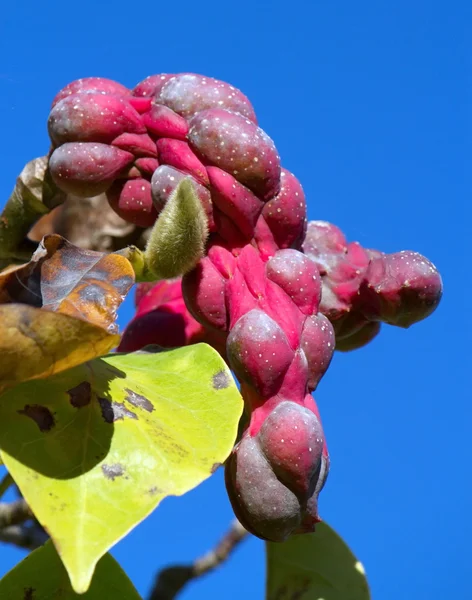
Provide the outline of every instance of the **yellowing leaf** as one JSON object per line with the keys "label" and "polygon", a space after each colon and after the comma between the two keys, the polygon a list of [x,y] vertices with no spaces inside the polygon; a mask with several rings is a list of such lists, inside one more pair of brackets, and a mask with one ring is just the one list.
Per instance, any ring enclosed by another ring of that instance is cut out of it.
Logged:
{"label": "yellowing leaf", "polygon": [[267,560],[267,600],[289,600],[296,598],[307,600],[369,600],[370,595],[363,565],[356,558],[342,539],[326,523],[321,523],[316,526],[316,533],[294,536],[284,543],[266,542]]}
{"label": "yellowing leaf", "polygon": [[227,457],[232,449],[243,404],[230,372],[217,352],[204,343],[157,353],[114,354],[82,365],[48,379],[22,384],[2,395],[0,403],[0,441],[1,455],[5,464],[37,518],[50,534],[69,573],[74,590],[79,593],[87,591],[96,563],[104,553],[152,511],[165,496],[184,494],[207,478]]}
{"label": "yellowing leaf", "polygon": [[23,303],[43,309],[73,316],[106,329],[111,333],[117,333],[117,328],[115,322],[117,309],[134,283],[134,272],[131,265],[127,259],[117,254],[109,254],[82,249],[77,247],[58,235],[47,235],[43,239],[29,263],[0,273],[0,303]]}
{"label": "yellowing leaf", "polygon": [[0,598],[7,600],[50,600],[54,599],[69,600],[110,600],[114,599],[127,600],[140,600],[140,597],[133,585],[119,565],[111,555],[107,554],[98,562],[93,580],[89,589],[84,595],[78,595],[72,590],[69,578],[51,541],[34,551],[8,573],[0,582]]}
{"label": "yellowing leaf", "polygon": [[58,235],[48,235],[43,240],[29,263],[0,272],[0,387],[0,391],[18,383],[32,379],[43,378],[107,353],[118,344],[116,311],[134,282],[134,273],[130,263],[122,256],[84,250],[74,246]]}
{"label": "yellowing leaf", "polygon": [[119,343],[119,336],[111,334],[102,328],[67,315],[46,311],[23,304],[0,304],[0,392],[11,386],[28,380],[47,377],[107,353]]}

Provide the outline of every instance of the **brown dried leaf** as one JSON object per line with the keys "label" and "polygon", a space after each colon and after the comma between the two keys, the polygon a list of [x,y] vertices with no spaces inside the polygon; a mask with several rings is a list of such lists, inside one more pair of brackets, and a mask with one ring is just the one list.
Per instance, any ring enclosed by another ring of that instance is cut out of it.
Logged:
{"label": "brown dried leaf", "polygon": [[134,274],[131,264],[123,256],[80,249],[58,235],[49,235],[44,237],[29,263],[18,267],[8,269],[0,273],[0,304],[11,303],[20,303],[50,311],[66,314],[101,327],[111,333],[117,333],[117,327],[115,322],[117,309],[134,283]]}
{"label": "brown dried leaf", "polygon": [[58,188],[52,179],[48,169],[49,156],[44,156],[35,159],[27,163],[17,179],[16,186],[17,193],[30,205],[34,203],[43,204],[45,208],[41,209],[38,207],[37,212],[50,210],[64,202],[66,196],[64,192]]}
{"label": "brown dried leaf", "polygon": [[0,392],[11,386],[28,380],[48,377],[107,353],[118,344],[119,337],[96,325],[67,315],[48,311],[25,304],[12,303],[0,306],[0,322],[1,326],[0,345]]}
{"label": "brown dried leaf", "polygon": [[17,263],[29,258],[32,252],[31,243],[26,237],[31,227],[38,219],[63,202],[66,196],[53,182],[48,169],[48,157],[44,156],[33,160],[27,163],[18,177],[13,191],[4,208],[0,217],[0,268],[12,263]]}
{"label": "brown dried leaf", "polygon": [[64,237],[72,243],[82,248],[100,251],[112,251],[120,249],[130,244],[137,245],[144,230],[124,220],[116,214],[110,206],[105,193],[97,196],[86,198],[81,198],[68,194],[66,201],[62,205],[40,219],[31,230],[28,235],[31,240],[39,242],[46,235],[55,233]]}

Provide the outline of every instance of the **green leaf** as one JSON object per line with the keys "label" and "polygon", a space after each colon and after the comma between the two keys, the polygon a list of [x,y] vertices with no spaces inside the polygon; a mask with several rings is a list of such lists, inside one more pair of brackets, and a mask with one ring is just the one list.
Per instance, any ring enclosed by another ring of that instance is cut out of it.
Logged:
{"label": "green leaf", "polygon": [[133,585],[119,565],[110,554],[106,554],[98,563],[91,586],[85,594],[80,596],[72,590],[68,576],[53,545],[50,541],[43,546],[34,551],[8,573],[0,582],[0,598],[11,600],[80,600],[105,600],[109,599],[132,600],[140,600],[140,597]]}
{"label": "green leaf", "polygon": [[305,600],[369,600],[370,595],[363,565],[356,558],[342,539],[326,523],[319,523],[316,527],[316,533],[294,536],[284,543],[266,542],[267,560],[267,600],[289,600],[296,597]]}
{"label": "green leaf", "polygon": [[157,353],[115,354],[89,362],[45,380],[23,383],[0,396],[0,447],[3,460],[38,520],[50,534],[69,573],[75,592],[82,593],[88,588],[97,560],[153,510],[165,496],[184,494],[207,478],[227,457],[232,449],[243,404],[228,368],[217,352],[204,343]]}

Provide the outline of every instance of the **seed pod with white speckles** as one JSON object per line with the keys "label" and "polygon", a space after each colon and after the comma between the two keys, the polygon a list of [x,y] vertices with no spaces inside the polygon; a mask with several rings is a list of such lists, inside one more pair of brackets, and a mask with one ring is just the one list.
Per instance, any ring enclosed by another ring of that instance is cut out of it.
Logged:
{"label": "seed pod with white speckles", "polygon": [[253,309],[239,319],[229,334],[227,344],[227,352],[231,367],[240,380],[250,383],[262,397],[268,397],[276,392],[294,356],[284,332],[279,325],[264,312],[260,310]]}
{"label": "seed pod with white speckles", "polygon": [[442,294],[442,282],[439,272],[431,262],[419,253],[410,251],[403,251],[378,257],[372,261],[367,272],[366,281],[361,289],[362,305],[362,313],[371,320],[379,320],[395,325],[406,328],[430,315],[438,307]]}

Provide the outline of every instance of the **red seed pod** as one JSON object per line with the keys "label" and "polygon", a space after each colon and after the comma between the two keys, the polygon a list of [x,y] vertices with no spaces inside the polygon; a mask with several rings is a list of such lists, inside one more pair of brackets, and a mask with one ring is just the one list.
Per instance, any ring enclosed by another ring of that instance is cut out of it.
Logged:
{"label": "red seed pod", "polygon": [[368,321],[361,327],[350,335],[336,340],[336,350],[343,352],[346,352],[359,349],[359,348],[363,347],[369,343],[380,333],[381,326],[380,322]]}
{"label": "red seed pod", "polygon": [[296,494],[298,498],[307,500],[314,492],[323,454],[324,436],[323,429],[316,415],[308,409],[293,402],[283,401],[270,413],[264,422],[258,434],[259,443],[262,450],[278,478]]}
{"label": "red seed pod", "polygon": [[108,190],[113,182],[126,167],[130,165],[134,158],[132,154],[109,145],[96,143],[77,143],[65,143],[55,150],[50,157],[49,166],[52,178],[58,187],[65,192],[81,197],[89,197],[98,195]]}
{"label": "red seed pod", "polygon": [[157,151],[155,142],[146,134],[138,134],[125,132],[112,141],[112,145],[116,147],[131,153],[138,157],[150,157],[157,158]]}
{"label": "red seed pod", "polygon": [[148,131],[153,137],[167,137],[181,140],[185,140],[188,133],[188,126],[186,120],[169,108],[162,105],[153,104],[148,112],[142,115],[142,120]]}
{"label": "red seed pod", "polygon": [[161,89],[170,79],[174,77],[174,74],[158,74],[149,76],[138,84],[133,90],[132,94],[137,97],[153,97],[157,94],[159,94]]}
{"label": "red seed pod", "polygon": [[193,317],[205,326],[223,331],[227,331],[227,313],[225,293],[225,279],[213,264],[209,257],[206,257],[189,273],[184,276],[182,282],[182,289],[186,304]]}
{"label": "red seed pod", "polygon": [[281,287],[304,315],[311,315],[317,312],[321,296],[321,279],[317,269],[315,263],[302,253],[294,249],[286,249],[278,251],[268,262],[266,269],[267,277]]}
{"label": "red seed pod", "polygon": [[299,499],[277,477],[261,450],[256,438],[245,436],[235,448],[225,464],[225,476],[226,486],[233,509],[237,517],[246,529],[262,539],[279,542],[285,541],[301,524],[301,513]]}
{"label": "red seed pod", "polygon": [[403,251],[398,253],[388,254],[371,261],[366,277],[366,281],[361,290],[362,313],[370,320],[381,320],[387,323],[406,328],[432,314],[439,304],[442,294],[442,281],[437,269],[430,261],[420,254],[412,251]]}
{"label": "red seed pod", "polygon": [[74,94],[66,97],[58,102],[51,110],[48,121],[48,129],[51,140],[57,146],[69,142],[91,142],[110,143],[123,133],[146,134],[146,129],[138,113],[124,98],[119,96],[94,92],[83,94]]}
{"label": "red seed pod", "polygon": [[309,316],[306,320],[303,327],[300,344],[300,347],[304,352],[307,359],[309,370],[308,388],[312,391],[316,389],[317,386],[330,364],[335,348],[335,336],[333,327],[327,317],[320,313]]}
{"label": "red seed pod", "polygon": [[273,142],[265,132],[248,119],[240,114],[220,109],[209,109],[198,113],[191,119],[188,137],[190,145],[203,160],[229,173],[263,200],[268,200],[278,193],[280,186],[280,160]]}
{"label": "red seed pod", "polygon": [[55,97],[52,103],[52,108],[61,100],[71,95],[81,93],[94,93],[109,94],[126,97],[130,95],[131,92],[123,85],[115,81],[99,77],[88,77],[73,81],[63,88],[60,91]]}
{"label": "red seed pod", "polygon": [[118,180],[111,186],[107,192],[107,197],[110,205],[115,212],[125,220],[138,226],[144,228],[152,226],[157,218],[157,212],[153,204],[151,193],[151,185],[148,180],[140,178],[125,180]]}
{"label": "red seed pod", "polygon": [[196,74],[184,73],[170,78],[161,88],[155,101],[168,107],[186,119],[190,118],[202,110],[214,108],[226,109],[240,114],[256,124],[256,117],[252,106],[247,97],[234,87],[222,81]]}
{"label": "red seed pod", "polygon": [[161,138],[156,143],[158,158],[161,164],[165,164],[178,170],[193,176],[196,181],[205,186],[209,186],[209,181],[205,166],[201,162],[190,148],[186,142],[178,140],[174,140],[166,138]]}
{"label": "red seed pod", "polygon": [[283,168],[281,171],[281,183],[279,193],[265,204],[262,213],[267,224],[270,229],[279,248],[294,248],[299,249],[305,235],[306,223],[306,205],[305,196],[301,184],[293,174]]}
{"label": "red seed pod", "polygon": [[241,317],[229,333],[227,344],[227,352],[231,367],[239,379],[253,386],[263,398],[274,395],[279,388],[286,372],[294,358],[294,354],[283,331],[277,323],[261,310],[254,309]]}

